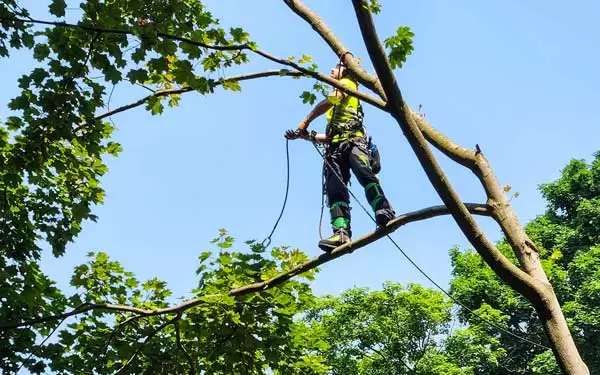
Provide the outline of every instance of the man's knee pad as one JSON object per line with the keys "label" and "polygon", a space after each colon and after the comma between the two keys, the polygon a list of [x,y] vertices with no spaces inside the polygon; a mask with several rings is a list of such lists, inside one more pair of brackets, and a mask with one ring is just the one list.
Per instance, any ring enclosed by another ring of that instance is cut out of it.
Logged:
{"label": "man's knee pad", "polygon": [[383,191],[381,187],[378,183],[373,182],[365,186],[365,192],[367,200],[371,206],[374,211],[377,207],[378,203],[384,199]]}

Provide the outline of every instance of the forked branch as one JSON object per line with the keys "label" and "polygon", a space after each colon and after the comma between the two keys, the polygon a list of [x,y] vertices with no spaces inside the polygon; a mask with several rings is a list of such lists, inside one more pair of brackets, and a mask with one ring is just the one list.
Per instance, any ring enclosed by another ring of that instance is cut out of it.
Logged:
{"label": "forked branch", "polygon": [[[475,158],[474,152],[457,144],[434,128],[426,121],[414,111],[410,110],[410,113],[428,141],[448,157],[458,163],[469,168],[474,168]],[[309,24],[331,48],[337,56],[341,56],[344,52],[348,51],[342,42],[331,29],[315,12],[310,9],[299,0],[283,0],[286,5]],[[359,65],[357,59],[353,58],[348,60],[348,67],[358,79],[361,84],[377,93],[383,98],[387,98],[380,81],[378,77],[367,72]],[[389,112],[388,108],[384,109]]]}
{"label": "forked branch", "polygon": [[493,270],[514,289],[533,299],[537,296],[535,280],[508,260],[496,247],[481,230],[466,206],[462,202],[438,163],[420,129],[408,108],[405,104],[383,47],[377,35],[371,13],[364,6],[364,0],[352,0],[359,26],[370,57],[388,99],[388,108],[392,116],[396,119],[429,179],[442,200],[449,209],[456,222],[469,241]]}

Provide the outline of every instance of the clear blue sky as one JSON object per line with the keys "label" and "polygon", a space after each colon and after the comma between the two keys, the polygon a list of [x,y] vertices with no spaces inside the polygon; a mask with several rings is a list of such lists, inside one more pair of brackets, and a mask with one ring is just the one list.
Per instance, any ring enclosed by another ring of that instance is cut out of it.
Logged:
{"label": "clear blue sky", "polygon": [[[429,122],[460,144],[471,149],[478,142],[502,183],[511,185],[521,196],[512,202],[523,224],[545,209],[536,185],[553,180],[570,158],[589,158],[599,148],[600,131],[597,118],[600,56],[598,51],[600,2],[589,0],[568,4],[557,1],[413,1],[382,0],[383,12],[375,17],[380,37],[390,36],[399,25],[409,25],[415,33],[414,51],[397,77],[404,96],[413,108],[422,103]],[[83,233],[60,260],[45,256],[42,267],[65,288],[75,265],[84,262],[87,251],[104,251],[142,279],[156,277],[166,280],[177,296],[184,295],[196,285],[197,254],[208,249],[219,228],[227,228],[241,243],[248,239],[261,239],[268,234],[282,204],[285,186],[285,129],[294,128],[310,109],[297,96],[313,82],[279,77],[244,83],[242,93],[221,92],[207,97],[192,93],[185,96],[180,105],[155,118],[141,108],[112,117],[118,128],[115,136],[125,149],[117,159],[109,160],[110,171],[102,181],[107,193],[105,204],[97,209],[98,223],[85,223]],[[260,47],[279,57],[309,53],[326,73],[337,60],[322,40],[280,1],[211,0],[206,3],[225,25],[243,26]],[[382,185],[398,213],[441,203],[396,124],[390,117],[366,105],[366,126],[382,152]],[[288,205],[272,244],[296,246],[313,257],[321,253],[317,247],[321,184],[321,161],[310,144],[299,140],[290,144],[291,184]],[[335,293],[353,286],[379,287],[384,280],[428,284],[385,239],[367,247],[324,266],[312,285],[316,294]],[[469,245],[451,218],[445,217],[405,226],[392,236],[437,282],[447,287],[450,277],[449,247]],[[349,1],[306,0],[306,4],[321,14],[347,46],[371,69]],[[464,201],[482,202],[485,196],[475,177],[441,156],[442,165]],[[16,92],[16,79],[29,64],[26,55],[0,61],[2,80],[1,103],[6,103]],[[146,95],[145,90],[118,85],[110,105],[114,107]],[[374,229],[368,218],[354,202],[353,231],[357,237]],[[248,72],[277,67],[256,57],[243,71]],[[477,219],[494,241],[500,237],[497,226],[488,219]],[[35,6],[38,18],[49,18],[42,1],[21,1],[23,6]],[[354,178],[351,188],[364,203],[362,190]],[[313,123],[313,129],[324,130],[324,119]],[[330,234],[325,211],[323,232]],[[6,106],[1,106],[0,115],[7,115]]]}

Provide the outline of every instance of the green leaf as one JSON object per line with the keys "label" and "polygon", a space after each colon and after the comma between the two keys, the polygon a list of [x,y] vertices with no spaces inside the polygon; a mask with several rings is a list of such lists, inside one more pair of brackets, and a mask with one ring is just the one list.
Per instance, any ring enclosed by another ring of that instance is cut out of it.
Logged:
{"label": "green leaf", "polygon": [[127,77],[132,83],[142,83],[147,81],[148,79],[148,71],[145,69],[140,69],[142,68],[138,69],[133,69],[128,72]]}
{"label": "green leaf", "polygon": [[397,30],[395,35],[384,40],[384,44],[390,51],[388,57],[392,68],[401,68],[408,55],[410,55],[413,49],[412,39],[415,34],[406,26],[400,26]]}
{"label": "green leaf", "polygon": [[63,17],[65,16],[65,12],[67,5],[65,0],[52,0],[52,2],[49,6],[49,9],[50,13],[58,17]]}
{"label": "green leaf", "polygon": [[229,81],[224,81],[222,85],[224,88],[225,89],[233,91],[241,91],[241,88],[238,81],[237,81],[227,80]]}
{"label": "green leaf", "polygon": [[308,55],[305,54],[304,53],[298,61],[299,64],[310,63],[312,62],[312,57]]}
{"label": "green leaf", "polygon": [[378,0],[363,0],[363,7],[369,11],[374,14],[378,14],[381,10],[381,6]]}
{"label": "green leaf", "polygon": [[313,105],[316,100],[316,95],[311,92],[307,91],[305,91],[300,95],[300,99],[301,98],[303,103],[305,104],[307,103]]}
{"label": "green leaf", "polygon": [[27,32],[22,34],[22,42],[25,47],[30,48],[34,47],[34,43],[35,43],[34,39],[33,34],[27,33]]}
{"label": "green leaf", "polygon": [[233,41],[238,44],[248,40],[249,34],[243,31],[243,29],[239,28],[231,28],[230,33],[233,38]]}
{"label": "green leaf", "polygon": [[164,110],[164,106],[161,101],[161,99],[156,97],[152,97],[151,99],[147,101],[146,106],[146,108],[150,110],[152,115],[156,115],[161,114]]}
{"label": "green leaf", "polygon": [[122,153],[123,149],[121,145],[119,143],[110,141],[112,142],[108,142],[107,147],[106,145],[106,150],[110,155],[117,156],[121,151]]}
{"label": "green leaf", "polygon": [[9,116],[11,117],[8,117],[5,123],[6,123],[8,129],[12,131],[15,131],[21,128],[24,124],[21,118],[19,117],[13,116]]}

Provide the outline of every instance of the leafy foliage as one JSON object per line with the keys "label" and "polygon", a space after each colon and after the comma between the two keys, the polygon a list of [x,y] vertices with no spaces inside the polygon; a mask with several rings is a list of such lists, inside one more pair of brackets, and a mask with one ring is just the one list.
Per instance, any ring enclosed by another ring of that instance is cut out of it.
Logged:
{"label": "leafy foliage", "polygon": [[[322,298],[317,305],[306,314],[306,320],[315,334],[321,336],[328,345],[318,349],[331,368],[330,374],[366,375],[403,374],[441,375],[452,374],[481,374],[496,365],[504,353],[497,340],[491,336],[488,325],[475,325],[462,329],[452,330],[452,304],[443,293],[414,284],[404,287],[399,284],[386,282],[381,290],[371,290],[364,288],[354,288],[344,291],[339,297],[327,296]],[[487,306],[478,311],[481,316],[499,322],[503,319]]]}
{"label": "leafy foliage", "polygon": [[[106,95],[110,87],[125,82],[157,89],[186,86],[205,94],[211,92],[215,81],[210,75],[225,68],[248,62],[245,51],[210,49],[168,37],[173,35],[197,41],[209,47],[222,47],[250,43],[248,34],[239,28],[222,29],[215,18],[198,0],[124,1],[101,2],[93,0],[82,1],[75,26],[41,26],[28,22],[30,13],[12,0],[0,3],[0,56],[9,57],[23,50],[31,51],[37,66],[17,80],[21,92],[8,103],[10,114],[0,125],[0,286],[3,298],[0,308],[0,320],[5,321],[57,313],[77,304],[77,299],[66,299],[39,269],[40,243],[47,243],[56,257],[62,255],[68,243],[80,233],[85,220],[97,220],[92,209],[103,202],[104,194],[100,179],[107,171],[105,158],[118,155],[122,147],[112,140],[113,125],[96,117],[106,105]],[[44,360],[57,356],[57,346],[38,348],[33,344],[55,327],[56,323],[46,323],[31,329],[1,331],[2,371],[15,372],[20,363],[34,373],[42,372]],[[107,296],[124,299],[124,286],[110,286],[97,280],[93,284]],[[66,15],[66,3],[61,0],[49,1],[49,12],[61,23]],[[156,114],[163,112],[163,98],[149,103],[149,110]],[[96,289],[85,292],[88,299],[100,299]],[[207,72],[199,75],[193,67],[199,63]],[[90,321],[101,328],[100,318]],[[227,89],[237,89],[236,83],[229,83]],[[178,100],[170,99],[168,105],[176,105]],[[93,332],[80,339],[91,340]],[[122,272],[108,269],[104,272]]]}
{"label": "leafy foliage", "polygon": [[[217,49],[248,42],[249,35],[240,28],[232,28],[228,31],[219,27],[217,19],[197,0],[115,1],[106,3],[90,0],[81,4],[81,16],[75,27],[53,26],[42,29],[25,22],[28,12],[9,11],[16,6],[13,1],[3,5],[0,12],[11,20],[1,23],[6,32],[0,35],[0,41],[5,44],[10,40],[12,48],[30,48],[39,64],[31,73],[19,78],[20,94],[8,103],[13,115],[6,120],[0,134],[0,151],[2,170],[0,189],[11,210],[3,210],[5,223],[2,227],[2,245],[12,257],[38,256],[39,250],[35,244],[38,239],[47,240],[56,255],[62,254],[67,243],[79,233],[83,220],[96,218],[91,211],[92,206],[102,203],[104,195],[99,179],[107,170],[102,156],[119,154],[120,147],[110,140],[113,128],[108,122],[96,120],[97,112],[104,107],[108,84],[115,85],[125,81],[158,89],[179,86],[191,87],[202,93],[210,93],[215,82],[207,74],[248,61],[245,51]],[[65,16],[65,1],[53,1],[48,9],[59,19]],[[162,98],[148,103],[148,108],[154,115],[163,112]],[[192,69],[198,63],[202,65],[208,76],[199,75]],[[187,43],[180,38],[197,41],[207,47]],[[239,89],[235,83],[226,83],[226,89]]]}
{"label": "leafy foliage", "polygon": [[[307,259],[306,255],[296,249],[274,248],[269,256],[263,246],[253,241],[247,241],[248,251],[234,251],[235,240],[223,229],[214,241],[215,250],[200,253],[198,271],[199,283],[192,293],[203,302],[196,307],[177,314],[143,317],[130,313],[115,314],[111,312],[98,310],[78,315],[60,332],[58,342],[33,348],[34,358],[27,367],[31,369],[38,368],[40,373],[47,368],[62,374],[88,373],[109,374],[117,373],[125,374],[160,373],[261,374],[270,369],[274,374],[321,374],[326,370],[323,359],[313,353],[315,347],[324,346],[323,342],[293,317],[314,305],[315,299],[309,286],[300,279],[290,281],[276,288],[238,298],[228,296],[229,290],[252,282],[266,279]],[[71,309],[84,303],[104,303],[124,304],[145,309],[159,309],[174,303],[166,283],[155,278],[142,282],[106,254],[101,252],[88,254],[90,261],[76,268],[70,283],[78,292],[68,298],[68,304]],[[14,353],[13,364],[19,363],[18,357],[24,349],[19,343],[8,344],[4,347]],[[310,281],[314,275],[309,271],[303,278]]]}
{"label": "leafy foliage", "polygon": [[412,52],[413,48],[412,38],[415,36],[408,26],[401,26],[396,30],[396,35],[389,37],[384,40],[384,44],[390,51],[388,57],[390,64],[392,68],[402,68],[403,64]]}

